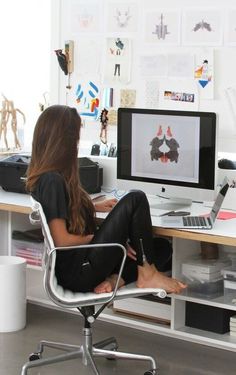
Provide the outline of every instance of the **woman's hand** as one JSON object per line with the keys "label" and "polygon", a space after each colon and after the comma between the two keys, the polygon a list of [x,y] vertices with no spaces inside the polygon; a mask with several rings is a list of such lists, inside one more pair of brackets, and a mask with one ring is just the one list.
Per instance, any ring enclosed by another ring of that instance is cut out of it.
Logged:
{"label": "woman's hand", "polygon": [[112,209],[116,204],[117,203],[117,199],[113,198],[111,199],[107,199],[103,201],[99,202],[97,202],[93,205],[95,206],[95,210],[99,212],[110,212]]}

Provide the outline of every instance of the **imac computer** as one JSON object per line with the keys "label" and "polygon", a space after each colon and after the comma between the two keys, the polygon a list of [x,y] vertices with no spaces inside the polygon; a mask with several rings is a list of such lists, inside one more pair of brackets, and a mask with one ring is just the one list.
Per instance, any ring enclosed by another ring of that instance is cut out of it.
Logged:
{"label": "imac computer", "polygon": [[165,203],[174,205],[190,205],[192,201],[202,202],[214,200],[216,189],[216,166],[217,162],[216,151],[217,132],[216,127],[216,114],[211,112],[183,111],[151,109],[125,108],[118,108],[117,160],[117,179],[118,189],[125,190],[134,189],[140,189],[147,193],[161,198],[157,204],[157,208],[162,208]]}

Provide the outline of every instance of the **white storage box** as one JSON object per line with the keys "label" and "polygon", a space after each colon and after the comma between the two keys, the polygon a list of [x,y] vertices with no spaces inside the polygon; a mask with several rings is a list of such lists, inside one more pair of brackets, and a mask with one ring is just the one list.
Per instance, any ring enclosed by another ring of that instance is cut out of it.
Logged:
{"label": "white storage box", "polygon": [[42,264],[42,260],[44,248],[44,243],[42,242],[31,242],[27,241],[15,240],[13,238],[12,243],[12,254],[16,256],[18,256],[24,258],[29,265],[41,266]]}
{"label": "white storage box", "polygon": [[200,282],[207,282],[216,281],[222,278],[221,276],[221,272],[222,268],[224,268],[232,264],[231,263],[227,258],[225,258],[214,260],[208,260],[197,258],[199,259],[192,259],[182,264],[182,275],[191,282],[197,281]]}
{"label": "white storage box", "polygon": [[223,295],[224,291],[223,286],[223,279],[222,275],[219,279],[212,281],[208,281],[190,280],[184,277],[183,276],[183,281],[185,281],[187,285],[186,292],[187,295],[195,295],[198,297],[203,297],[214,298]]}
{"label": "white storage box", "polygon": [[236,269],[231,267],[222,270],[222,274],[224,279],[224,294],[227,295],[231,294],[231,298],[235,296],[236,299]]}

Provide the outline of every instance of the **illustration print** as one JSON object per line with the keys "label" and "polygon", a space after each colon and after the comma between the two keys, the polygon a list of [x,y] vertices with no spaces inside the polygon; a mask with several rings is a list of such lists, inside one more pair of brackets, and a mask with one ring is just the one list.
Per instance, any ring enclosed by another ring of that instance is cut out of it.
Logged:
{"label": "illustration print", "polygon": [[117,8],[115,18],[117,22],[117,25],[121,28],[126,28],[128,25],[130,18],[131,18],[130,9],[128,8],[124,10],[120,9]]}
{"label": "illustration print", "polygon": [[162,13],[161,14],[160,19],[160,23],[156,25],[155,26],[155,31],[152,32],[152,34],[155,34],[159,40],[162,39],[164,40],[165,39],[167,34],[171,34],[170,33],[168,30],[168,25],[164,24],[164,20],[163,22],[164,17]]}
{"label": "illustration print", "polygon": [[177,141],[173,136],[171,129],[170,125],[169,127],[168,125],[166,129],[161,125],[159,125],[156,137],[153,138],[150,143],[150,146],[152,146],[150,153],[152,162],[154,160],[160,160],[160,162],[164,163],[173,162],[178,163],[179,152],[178,151],[179,147],[180,147],[178,142]]}
{"label": "illustration print", "polygon": [[194,32],[197,32],[199,30],[207,30],[209,32],[213,31],[213,30],[210,24],[206,22],[203,20],[199,21],[201,22],[196,23],[193,29]]}
{"label": "illustration print", "polygon": [[203,88],[212,80],[212,76],[209,67],[208,60],[204,59],[200,67],[197,67],[196,71],[195,69],[195,77],[198,81],[202,88]]}

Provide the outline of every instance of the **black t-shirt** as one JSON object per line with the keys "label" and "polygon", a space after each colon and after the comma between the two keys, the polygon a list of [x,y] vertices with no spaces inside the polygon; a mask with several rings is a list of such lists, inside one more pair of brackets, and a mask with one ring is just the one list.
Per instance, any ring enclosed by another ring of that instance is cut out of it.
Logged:
{"label": "black t-shirt", "polygon": [[[39,179],[36,187],[32,195],[37,201],[41,203],[43,209],[48,223],[53,219],[57,219],[58,218],[68,220],[68,203],[69,199],[65,183],[63,178],[58,172],[48,172],[41,175]],[[70,287],[74,276],[79,270],[85,256],[84,251],[76,250],[57,251],[56,264],[56,274],[58,281],[58,283],[64,287]]]}
{"label": "black t-shirt", "polygon": [[40,176],[35,190],[32,195],[36,200],[40,202],[44,211],[48,223],[53,219],[59,218],[67,221],[68,217],[68,195],[63,177],[59,173],[55,172],[47,172]]}

